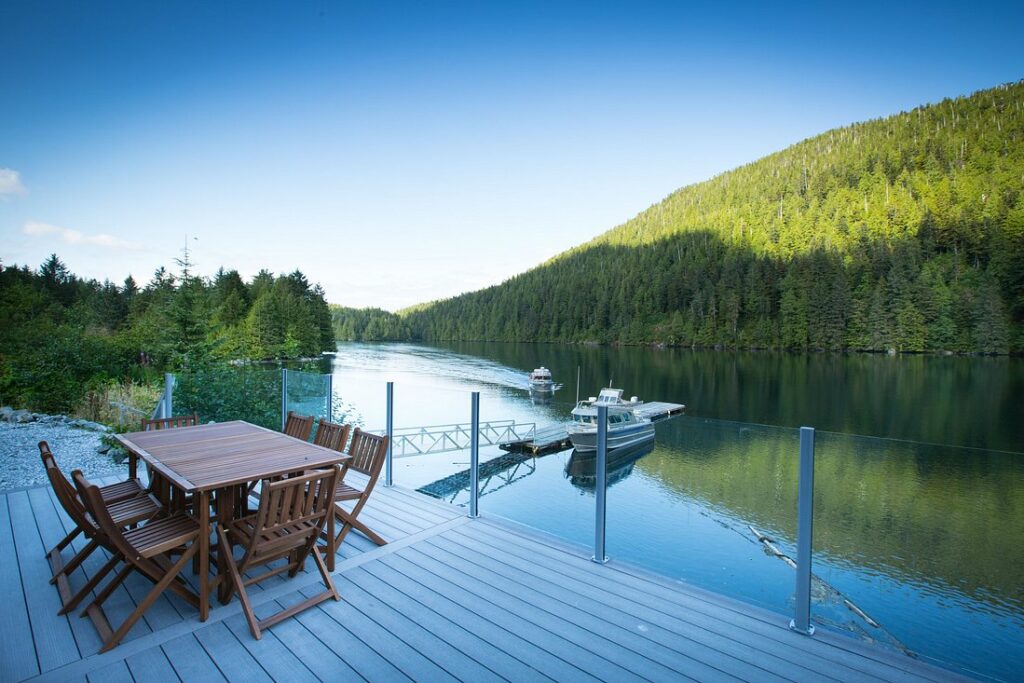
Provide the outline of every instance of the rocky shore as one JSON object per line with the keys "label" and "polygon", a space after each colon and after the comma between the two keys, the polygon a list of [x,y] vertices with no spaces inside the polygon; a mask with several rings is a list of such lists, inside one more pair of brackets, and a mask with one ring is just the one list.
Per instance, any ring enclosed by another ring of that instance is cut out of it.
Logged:
{"label": "rocky shore", "polygon": [[128,470],[116,460],[109,447],[100,438],[111,429],[95,422],[60,415],[48,415],[0,406],[0,491],[48,483],[39,455],[38,442],[44,440],[49,443],[62,470],[69,474],[73,469],[81,469],[88,476],[97,477]]}

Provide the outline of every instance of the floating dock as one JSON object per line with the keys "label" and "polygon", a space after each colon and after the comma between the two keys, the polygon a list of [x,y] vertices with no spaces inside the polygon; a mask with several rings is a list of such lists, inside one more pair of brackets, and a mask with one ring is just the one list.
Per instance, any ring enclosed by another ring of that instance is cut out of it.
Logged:
{"label": "floating dock", "polygon": [[666,402],[645,402],[633,408],[633,412],[637,417],[649,419],[655,422],[683,413],[686,405]]}
{"label": "floating dock", "polygon": [[500,449],[514,453],[531,453],[535,455],[564,450],[572,446],[566,427],[562,425],[550,425],[545,427],[540,427],[536,429],[533,436],[529,438],[511,441],[499,444]]}

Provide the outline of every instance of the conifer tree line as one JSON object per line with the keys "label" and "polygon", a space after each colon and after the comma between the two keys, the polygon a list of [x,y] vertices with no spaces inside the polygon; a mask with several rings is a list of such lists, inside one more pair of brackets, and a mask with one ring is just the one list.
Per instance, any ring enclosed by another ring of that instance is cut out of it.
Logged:
{"label": "conifer tree line", "polygon": [[300,270],[278,277],[263,269],[247,283],[236,270],[219,269],[211,279],[194,275],[186,255],[176,276],[161,266],[142,288],[130,275],[121,285],[76,277],[55,254],[36,269],[15,265],[0,267],[0,404],[19,405],[45,411],[68,411],[90,386],[112,380],[144,380],[164,371],[195,370],[215,362],[239,359],[286,359],[313,356],[335,348],[330,313],[320,286],[311,284]]}
{"label": "conifer tree line", "polygon": [[[663,344],[701,347],[1006,353],[1024,348],[1024,83],[1019,82],[824,133],[705,182],[682,188],[626,223],[501,285],[420,307],[375,326],[409,330],[409,338],[426,340],[486,340]],[[335,311],[335,327],[357,328],[360,322]],[[363,325],[387,314],[363,316]]]}

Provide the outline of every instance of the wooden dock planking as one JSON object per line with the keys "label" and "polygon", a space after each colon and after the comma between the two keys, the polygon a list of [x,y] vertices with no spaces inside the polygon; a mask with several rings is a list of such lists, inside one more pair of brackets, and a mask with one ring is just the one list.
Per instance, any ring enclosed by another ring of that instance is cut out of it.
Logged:
{"label": "wooden dock planking", "polygon": [[[350,534],[339,555],[335,579],[343,600],[326,602],[272,628],[258,641],[252,639],[236,601],[223,608],[215,604],[209,622],[200,623],[191,609],[168,601],[151,623],[133,630],[134,639],[109,653],[94,655],[99,641],[88,635],[86,619],[68,628],[66,617],[55,617],[57,591],[47,583],[48,571],[35,580],[23,573],[46,565],[44,549],[65,533],[68,521],[46,489],[0,494],[0,551],[9,546],[20,562],[0,565],[0,593],[9,609],[0,611],[0,681],[123,680],[224,680],[253,683],[270,680],[555,680],[559,681],[700,680],[880,680],[894,682],[962,680],[954,674],[823,629],[812,639],[791,632],[784,617],[615,562],[602,566],[588,560],[588,550],[499,518],[468,520],[463,510],[405,489],[378,487],[361,517],[393,541],[379,548],[357,532]],[[316,576],[301,574],[292,580],[269,581],[251,592],[258,615],[304,599]],[[72,586],[82,585],[87,571],[103,560],[98,558],[73,574]],[[53,631],[67,650],[35,642]],[[132,609],[134,587],[120,590],[126,609]]]}

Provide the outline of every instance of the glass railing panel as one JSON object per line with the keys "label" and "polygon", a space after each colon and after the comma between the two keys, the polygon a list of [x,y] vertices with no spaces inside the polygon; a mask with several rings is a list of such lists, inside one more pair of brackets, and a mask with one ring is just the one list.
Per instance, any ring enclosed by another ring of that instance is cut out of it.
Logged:
{"label": "glass railing panel", "polygon": [[173,413],[178,415],[196,412],[202,422],[215,421],[243,420],[275,430],[281,430],[282,384],[282,374],[280,369],[271,369],[259,366],[225,366],[175,374],[173,397]]}
{"label": "glass railing panel", "polygon": [[607,554],[611,559],[624,560],[688,583],[791,616],[795,574],[786,558],[796,559],[796,511],[799,451],[798,430],[760,425],[682,416],[656,422],[655,442],[610,451],[608,459]]}
{"label": "glass railing panel", "polygon": [[332,402],[331,395],[331,376],[326,374],[294,370],[288,370],[286,378],[286,403],[287,411],[292,411],[304,415],[311,415],[319,419],[330,418]]}
{"label": "glass railing panel", "polygon": [[1024,664],[1024,597],[1021,580],[1024,557],[1024,504],[1019,494],[1024,488],[1024,454],[818,432],[815,457],[814,576],[813,621],[955,668],[1004,680],[1017,679]]}

